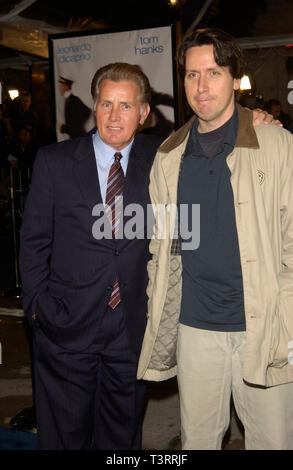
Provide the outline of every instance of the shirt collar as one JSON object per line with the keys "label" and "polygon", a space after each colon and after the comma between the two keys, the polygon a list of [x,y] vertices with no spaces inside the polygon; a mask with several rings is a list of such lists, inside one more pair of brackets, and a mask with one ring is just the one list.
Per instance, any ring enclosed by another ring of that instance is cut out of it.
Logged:
{"label": "shirt collar", "polygon": [[[105,167],[110,167],[114,161],[114,154],[118,151],[113,148],[104,142],[99,135],[97,130],[93,135],[93,143],[96,157],[99,161],[99,164]],[[126,147],[119,151],[122,155],[120,162],[125,174],[127,168],[130,152],[133,144],[134,138]]]}
{"label": "shirt collar", "polygon": [[[234,110],[232,117],[229,119],[226,133],[222,141],[221,146],[226,145],[230,147],[230,148],[234,148],[236,140],[238,128],[238,112],[236,104]],[[197,138],[199,121],[196,119],[191,129],[186,150],[185,154],[190,153],[201,154],[202,150]]]}

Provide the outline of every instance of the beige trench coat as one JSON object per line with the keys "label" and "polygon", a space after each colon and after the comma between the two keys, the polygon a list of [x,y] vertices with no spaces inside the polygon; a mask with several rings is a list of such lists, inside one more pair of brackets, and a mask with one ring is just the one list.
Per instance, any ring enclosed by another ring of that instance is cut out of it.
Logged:
{"label": "beige trench coat", "polygon": [[[293,135],[274,125],[261,125],[254,128],[252,122],[252,112],[238,106],[239,128],[235,148],[227,158],[227,163],[231,172],[231,183],[233,191],[243,282],[247,337],[243,376],[248,383],[270,386],[293,381],[293,175]],[[138,367],[138,379],[159,381],[176,376],[176,340],[181,301],[181,254],[172,254],[172,240],[171,225],[167,216],[166,237],[155,236],[151,241],[150,246],[152,257],[148,265],[149,281],[147,293],[149,298],[148,307],[148,321]],[[152,205],[163,204],[167,207],[177,203],[177,192],[178,178],[181,160],[194,119],[193,118],[162,144],[157,153],[151,173],[150,190]],[[158,218],[156,214],[156,234],[158,227]]]}

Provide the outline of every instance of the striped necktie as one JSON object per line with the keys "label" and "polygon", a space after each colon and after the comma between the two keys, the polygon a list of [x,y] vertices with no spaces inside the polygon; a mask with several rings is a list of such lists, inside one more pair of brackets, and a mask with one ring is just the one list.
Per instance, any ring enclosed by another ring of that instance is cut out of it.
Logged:
{"label": "striped necktie", "polygon": [[[115,239],[119,228],[119,222],[121,213],[122,203],[122,197],[124,181],[124,174],[121,165],[120,161],[122,157],[120,152],[116,152],[114,156],[115,160],[110,169],[108,177],[106,195],[106,213],[112,227],[113,235]],[[108,305],[113,309],[121,302],[118,280],[116,277],[113,287],[110,299]]]}

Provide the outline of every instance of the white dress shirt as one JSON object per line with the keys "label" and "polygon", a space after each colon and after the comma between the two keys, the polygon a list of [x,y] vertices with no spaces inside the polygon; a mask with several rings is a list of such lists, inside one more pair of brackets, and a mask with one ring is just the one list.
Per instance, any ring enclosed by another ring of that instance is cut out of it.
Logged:
{"label": "white dress shirt", "polygon": [[[111,166],[115,161],[114,155],[117,151],[113,148],[106,144],[100,137],[97,130],[92,136],[95,155],[99,180],[100,188],[103,204],[105,204],[106,197],[107,183],[109,173]],[[130,151],[133,143],[134,138],[126,147],[119,151],[122,155],[120,163],[125,176],[126,174],[128,164]]]}

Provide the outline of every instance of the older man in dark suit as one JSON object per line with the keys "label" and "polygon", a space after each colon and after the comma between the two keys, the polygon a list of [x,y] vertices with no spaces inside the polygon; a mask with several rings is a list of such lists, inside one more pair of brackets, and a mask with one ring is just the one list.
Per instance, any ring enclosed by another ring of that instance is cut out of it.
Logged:
{"label": "older man in dark suit", "polygon": [[[140,205],[147,213],[149,173],[156,149],[162,140],[154,136],[135,135],[139,124],[143,124],[149,112],[150,88],[148,80],[138,67],[122,63],[107,65],[97,71],[91,85],[95,106],[97,130],[84,136],[40,149],[34,167],[33,179],[27,201],[21,233],[20,262],[23,290],[22,296],[24,309],[34,331],[37,417],[39,449],[139,449],[141,445],[141,422],[144,399],[145,385],[136,380],[137,363],[146,321],[146,296],[148,249],[147,236],[128,237],[121,231],[129,219],[119,204],[122,195],[124,207],[134,203]],[[105,206],[104,234],[94,230],[97,211]],[[139,228],[142,234],[147,228],[145,219]]]}

